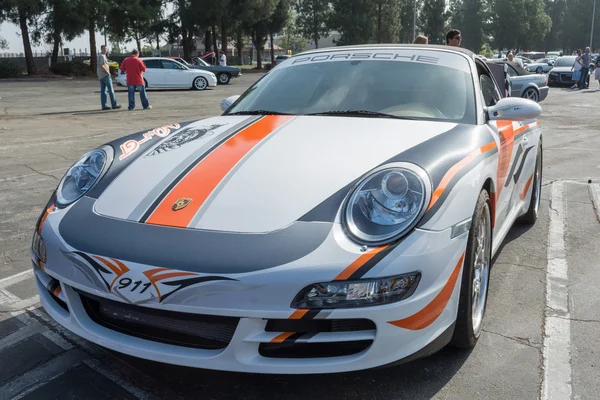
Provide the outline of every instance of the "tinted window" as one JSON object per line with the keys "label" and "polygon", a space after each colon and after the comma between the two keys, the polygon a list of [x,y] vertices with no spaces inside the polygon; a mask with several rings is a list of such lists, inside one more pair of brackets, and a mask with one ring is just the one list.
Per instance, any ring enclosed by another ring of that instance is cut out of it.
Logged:
{"label": "tinted window", "polygon": [[576,60],[576,56],[570,56],[568,57],[562,57],[557,59],[554,66],[557,67],[562,67],[573,66]]}
{"label": "tinted window", "polygon": [[[240,99],[237,105],[231,109],[229,113],[257,110],[265,110],[299,115],[334,111],[363,110],[384,113],[400,117],[470,123],[475,123],[475,107],[473,85],[469,64],[465,58],[457,54],[431,51],[398,50],[378,53],[389,60],[372,59],[374,53],[356,52],[352,55],[341,52],[323,53],[310,58],[300,56],[287,66],[275,69],[249,89]],[[337,57],[334,61],[329,57]]]}
{"label": "tinted window", "polygon": [[482,93],[484,100],[485,105],[489,107],[495,105],[499,99],[497,94],[496,87],[493,81],[489,76],[485,75],[480,75],[480,84]]}
{"label": "tinted window", "polygon": [[515,69],[511,66],[508,66],[508,74],[512,77],[517,76],[519,75]]}
{"label": "tinted window", "polygon": [[180,65],[175,62],[162,60],[162,62],[163,68],[168,69],[174,69],[179,70],[183,69]]}
{"label": "tinted window", "polygon": [[145,60],[144,62],[146,66],[146,68],[154,68],[158,69],[162,68],[162,66],[159,60]]}

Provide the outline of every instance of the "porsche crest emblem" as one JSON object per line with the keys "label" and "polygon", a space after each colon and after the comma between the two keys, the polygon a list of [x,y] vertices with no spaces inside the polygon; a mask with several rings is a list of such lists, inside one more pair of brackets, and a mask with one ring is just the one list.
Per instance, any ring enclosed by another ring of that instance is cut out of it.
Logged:
{"label": "porsche crest emblem", "polygon": [[173,204],[172,209],[174,211],[178,211],[184,208],[189,205],[192,201],[192,199],[190,198],[180,198]]}

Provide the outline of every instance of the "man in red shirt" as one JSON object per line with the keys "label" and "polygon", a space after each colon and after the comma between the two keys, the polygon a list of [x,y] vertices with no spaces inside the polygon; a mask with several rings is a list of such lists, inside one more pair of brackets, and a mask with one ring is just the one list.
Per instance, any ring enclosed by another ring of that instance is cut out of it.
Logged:
{"label": "man in red shirt", "polygon": [[122,63],[120,69],[127,74],[126,81],[128,89],[128,97],[129,103],[128,108],[131,112],[135,107],[135,94],[136,88],[140,93],[140,98],[144,109],[151,109],[147,95],[146,96],[145,84],[142,73],[146,71],[145,63],[138,57],[139,53],[137,49],[132,51],[132,56],[126,58]]}

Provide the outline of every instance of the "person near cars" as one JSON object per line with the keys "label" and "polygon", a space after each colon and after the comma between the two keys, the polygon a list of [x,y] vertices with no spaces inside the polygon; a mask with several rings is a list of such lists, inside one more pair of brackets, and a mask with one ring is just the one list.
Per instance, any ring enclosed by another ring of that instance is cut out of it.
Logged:
{"label": "person near cars", "polygon": [[460,30],[456,29],[452,29],[447,32],[446,37],[447,45],[455,47],[460,47],[462,39]]}
{"label": "person near cars", "polygon": [[595,80],[597,80],[599,85],[599,86],[596,90],[596,91],[600,91],[600,57],[598,57],[595,62]]}
{"label": "person near cars", "polygon": [[582,65],[579,61],[579,57],[580,58],[582,54],[582,51],[583,50],[579,49],[575,52],[577,57],[572,68],[573,73],[572,78],[572,79],[575,83],[571,88],[571,89],[575,89],[579,86],[579,82],[581,77],[581,73]]}
{"label": "person near cars", "polygon": [[586,87],[587,76],[589,72],[591,60],[590,47],[586,47],[585,52],[579,56],[576,62],[577,63],[581,64],[581,75],[578,84],[579,89],[585,89]]}
{"label": "person near cars", "polygon": [[220,66],[226,66],[227,64],[227,58],[224,52],[222,51],[220,51],[220,58],[219,62]]}
{"label": "person near cars", "polygon": [[416,44],[428,44],[428,37],[423,35],[419,35],[414,39],[413,43]]}
{"label": "person near cars", "polygon": [[128,91],[128,100],[129,102],[128,107],[129,111],[133,111],[135,107],[135,92],[137,89],[140,93],[140,99],[144,110],[145,109],[151,109],[148,98],[146,93],[145,84],[142,73],[146,71],[145,63],[138,57],[139,53],[137,49],[135,49],[130,57],[127,57],[122,63],[120,69],[126,73],[126,80]]}
{"label": "person near cars", "polygon": [[523,67],[523,63],[521,59],[519,58],[515,58],[513,52],[511,51],[509,51],[506,57],[506,58],[509,62],[513,62],[517,63],[520,67]]}
{"label": "person near cars", "polygon": [[112,109],[120,109],[121,105],[117,104],[114,89],[112,84],[112,80],[108,63],[106,46],[102,44],[101,49],[101,53],[98,57],[97,62],[97,74],[100,84],[101,104],[102,110],[110,110],[111,108],[107,106],[107,97],[106,92],[108,92],[110,98]]}

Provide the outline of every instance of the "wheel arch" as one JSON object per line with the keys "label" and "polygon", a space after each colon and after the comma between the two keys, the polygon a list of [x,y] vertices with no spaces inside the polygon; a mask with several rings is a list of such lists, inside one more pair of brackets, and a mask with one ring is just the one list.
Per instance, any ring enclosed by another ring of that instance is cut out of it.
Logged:
{"label": "wheel arch", "polygon": [[487,177],[483,184],[482,189],[487,191],[490,199],[491,224],[492,232],[492,242],[493,240],[493,234],[495,225],[496,215],[496,185],[491,177]]}

